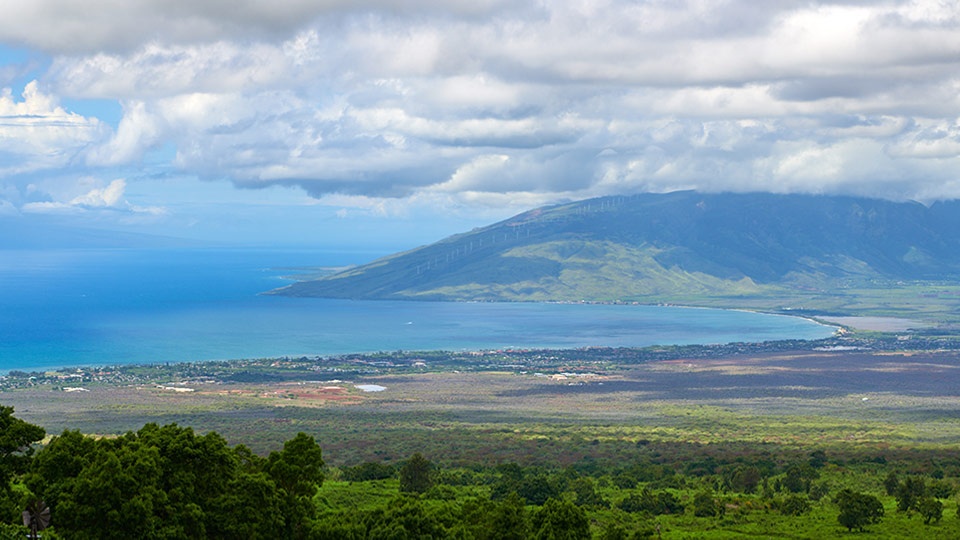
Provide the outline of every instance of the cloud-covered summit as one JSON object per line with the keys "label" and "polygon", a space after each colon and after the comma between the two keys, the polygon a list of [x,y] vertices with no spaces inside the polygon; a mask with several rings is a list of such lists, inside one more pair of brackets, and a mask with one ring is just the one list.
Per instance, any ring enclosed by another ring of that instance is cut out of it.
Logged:
{"label": "cloud-covered summit", "polygon": [[[614,193],[681,189],[841,193],[923,200],[960,197],[960,9],[953,2],[925,1],[754,2],[745,0],[504,2],[346,1],[237,2],[39,0],[17,3],[0,22],[0,42],[48,54],[49,60],[21,96],[9,89],[0,99],[0,109],[23,108],[45,95],[52,101],[38,117],[68,120],[59,131],[37,129],[20,113],[5,114],[0,137],[22,143],[5,148],[0,163],[8,190],[25,190],[24,171],[71,171],[116,178],[114,167],[160,167],[167,173],[230,181],[241,187],[299,186],[314,197],[346,196],[463,205],[524,205]],[[54,105],[60,100],[107,100],[121,103],[123,117],[114,127]],[[145,158],[159,152],[166,160],[145,165]],[[0,84],[15,87],[13,74]]]}

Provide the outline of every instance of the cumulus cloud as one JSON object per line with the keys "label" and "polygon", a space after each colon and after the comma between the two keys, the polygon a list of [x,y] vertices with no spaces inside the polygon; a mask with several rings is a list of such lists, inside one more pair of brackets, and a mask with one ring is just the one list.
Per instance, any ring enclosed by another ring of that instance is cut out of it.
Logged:
{"label": "cumulus cloud", "polygon": [[36,81],[30,81],[24,88],[21,99],[17,99],[9,88],[0,91],[0,175],[8,175],[31,171],[63,167],[75,160],[92,144],[103,138],[108,129],[98,120],[72,113],[61,107],[55,97],[41,91]]}
{"label": "cumulus cloud", "polygon": [[[28,114],[15,115],[22,130],[0,138],[11,143],[0,157],[24,166],[65,166],[73,160],[93,169],[139,165],[153,148],[174,148],[168,167],[205,178],[228,179],[243,187],[294,185],[317,197],[344,196],[370,199],[372,206],[389,198],[467,204],[537,204],[559,199],[628,192],[680,189],[830,192],[926,199],[960,196],[960,11],[953,3],[928,0],[895,0],[888,2],[757,2],[734,0],[551,2],[547,3],[387,1],[198,2],[149,0],[141,2],[38,0],[18,4],[0,23],[0,40],[43,49],[53,58],[41,81],[48,94],[31,87],[20,102],[0,95],[0,107],[32,107],[71,125],[64,137],[27,135]],[[123,118],[114,130],[58,108],[51,95],[82,99],[116,99],[123,104]]]}
{"label": "cumulus cloud", "polygon": [[[107,183],[93,177],[84,177],[72,182],[65,181],[51,182],[41,186],[33,184],[27,188],[33,193],[33,199],[39,196],[42,200],[23,203],[20,210],[25,213],[38,213],[77,214],[108,211],[124,214],[136,214],[157,216],[166,214],[166,209],[158,206],[143,206],[133,205],[124,198],[127,184],[125,179],[115,179]],[[78,190],[83,191],[75,196],[70,194]]]}
{"label": "cumulus cloud", "polygon": [[113,181],[107,186],[103,188],[96,188],[86,193],[71,200],[69,204],[71,205],[87,207],[115,207],[121,202],[126,186],[126,181],[122,179],[118,179]]}

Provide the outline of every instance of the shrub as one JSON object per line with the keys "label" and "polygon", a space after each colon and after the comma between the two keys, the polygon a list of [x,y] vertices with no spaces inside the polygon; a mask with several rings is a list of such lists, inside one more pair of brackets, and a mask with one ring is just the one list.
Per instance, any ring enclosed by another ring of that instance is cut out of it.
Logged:
{"label": "shrub", "polygon": [[693,507],[694,515],[698,517],[715,517],[723,514],[724,507],[722,503],[714,498],[711,492],[707,491],[701,491],[695,495],[693,502]]}
{"label": "shrub", "polygon": [[789,495],[778,502],[777,507],[782,514],[792,516],[798,516],[807,513],[811,507],[809,500],[807,498],[800,495]]}

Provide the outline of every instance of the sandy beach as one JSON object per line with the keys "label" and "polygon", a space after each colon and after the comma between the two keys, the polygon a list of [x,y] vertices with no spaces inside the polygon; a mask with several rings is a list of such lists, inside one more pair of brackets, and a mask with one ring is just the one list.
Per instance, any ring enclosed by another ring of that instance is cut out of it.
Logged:
{"label": "sandy beach", "polygon": [[838,317],[820,318],[821,320],[860,330],[886,332],[901,332],[906,330],[926,327],[931,326],[927,323],[909,319],[890,317],[868,317]]}

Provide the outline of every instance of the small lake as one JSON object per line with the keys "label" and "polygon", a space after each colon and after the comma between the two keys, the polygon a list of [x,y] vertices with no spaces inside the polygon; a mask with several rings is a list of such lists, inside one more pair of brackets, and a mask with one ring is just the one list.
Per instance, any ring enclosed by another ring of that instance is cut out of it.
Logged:
{"label": "small lake", "polygon": [[569,348],[591,346],[644,346],[660,344],[701,344],[823,338],[832,335],[834,329],[804,319],[747,312],[675,307],[523,303],[463,303],[337,300],[264,296],[259,293],[290,283],[283,276],[302,272],[305,267],[336,266],[368,262],[382,253],[217,249],[87,250],[0,251],[0,372],[58,367],[214,360],[405,350],[477,350],[511,348]]}

